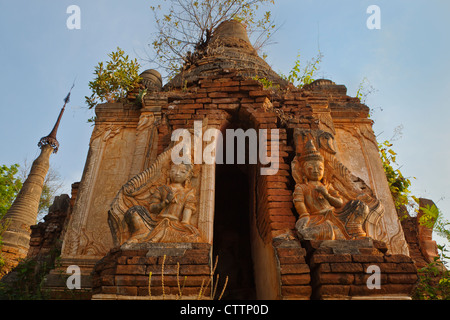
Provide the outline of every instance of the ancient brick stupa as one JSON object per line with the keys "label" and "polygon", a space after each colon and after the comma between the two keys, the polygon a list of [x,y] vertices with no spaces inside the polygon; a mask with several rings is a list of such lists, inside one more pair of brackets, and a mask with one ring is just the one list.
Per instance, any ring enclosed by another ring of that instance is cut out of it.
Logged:
{"label": "ancient brick stupa", "polygon": [[[141,90],[146,89],[146,95],[140,100],[139,90],[131,93],[127,102],[101,104],[96,107],[96,122],[83,175],[62,241],[61,266],[47,277],[46,287],[54,292],[65,292],[66,284],[62,275],[71,264],[81,267],[81,286],[90,292],[93,299],[133,299],[192,298],[217,299],[226,284],[221,299],[304,299],[409,298],[417,276],[384,173],[367,106],[347,95],[346,87],[327,80],[318,80],[300,90],[279,77],[252,47],[244,27],[236,21],[227,21],[218,26],[205,52],[194,53],[195,57],[173,80],[164,85],[158,72],[154,70],[144,72]],[[368,267],[374,265],[381,270],[382,289],[367,288]],[[192,160],[190,164],[173,164],[174,150]],[[184,142],[190,140],[192,144],[181,152],[175,134],[182,132]],[[241,140],[243,132],[248,140]]]}
{"label": "ancient brick stupa", "polygon": [[2,236],[2,241],[1,252],[6,264],[1,268],[0,277],[18,265],[19,261],[27,257],[30,246],[30,241],[31,227],[36,224],[37,217],[39,210],[39,203],[44,185],[45,178],[49,169],[49,161],[52,153],[57,153],[59,147],[59,143],[57,139],[57,134],[61,119],[70,96],[70,92],[65,101],[65,103],[50,134],[40,139],[38,146],[41,150],[40,155],[34,160],[29,173],[22,187],[13,203],[1,222],[2,224],[7,226]]}

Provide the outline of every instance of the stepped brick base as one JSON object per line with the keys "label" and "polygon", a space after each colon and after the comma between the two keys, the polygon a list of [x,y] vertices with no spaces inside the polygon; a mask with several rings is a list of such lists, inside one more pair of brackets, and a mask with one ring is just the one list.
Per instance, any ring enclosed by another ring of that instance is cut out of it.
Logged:
{"label": "stepped brick base", "polygon": [[[417,270],[413,261],[410,257],[403,255],[391,255],[386,253],[387,249],[382,243],[366,239],[367,240],[331,241],[307,241],[302,243],[306,249],[311,272],[312,292],[312,299],[324,300],[331,299],[345,300],[350,299],[368,299],[372,300],[383,299],[402,299],[406,300],[410,299],[418,279]],[[375,280],[379,274],[379,286],[373,287],[377,284]]]}
{"label": "stepped brick base", "polygon": [[311,287],[310,269],[306,261],[306,251],[297,240],[275,240],[273,243],[278,261],[281,281],[281,298],[285,300],[309,300],[312,292]]}
{"label": "stepped brick base", "polygon": [[111,250],[109,254],[97,263],[92,274],[93,295],[92,299],[156,299],[176,299],[181,290],[181,299],[196,299],[200,296],[204,299],[210,299],[211,289],[211,269],[210,252],[211,246],[207,244],[184,243],[174,244],[149,244],[124,245],[120,248]]}

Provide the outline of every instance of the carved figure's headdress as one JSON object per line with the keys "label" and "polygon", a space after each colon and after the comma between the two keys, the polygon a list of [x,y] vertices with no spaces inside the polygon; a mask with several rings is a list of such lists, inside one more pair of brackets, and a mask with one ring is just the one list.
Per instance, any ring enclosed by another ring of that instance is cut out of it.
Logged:
{"label": "carved figure's headdress", "polygon": [[322,162],[324,162],[324,158],[316,148],[312,140],[309,140],[305,145],[304,149],[302,153],[299,157],[299,158],[300,163],[303,163],[307,161],[314,160],[318,160]]}

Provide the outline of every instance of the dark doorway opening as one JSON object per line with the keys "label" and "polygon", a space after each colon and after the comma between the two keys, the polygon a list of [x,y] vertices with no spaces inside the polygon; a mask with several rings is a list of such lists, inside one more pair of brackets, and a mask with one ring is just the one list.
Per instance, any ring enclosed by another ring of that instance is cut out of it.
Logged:
{"label": "dark doorway opening", "polygon": [[221,288],[226,276],[229,277],[227,288],[222,298],[225,300],[231,299],[238,300],[243,300],[256,299],[256,295],[252,257],[251,250],[249,203],[250,195],[248,174],[246,170],[249,166],[241,165],[222,165],[216,164],[216,178],[215,201],[213,257],[219,257],[216,273],[220,275],[219,288]]}

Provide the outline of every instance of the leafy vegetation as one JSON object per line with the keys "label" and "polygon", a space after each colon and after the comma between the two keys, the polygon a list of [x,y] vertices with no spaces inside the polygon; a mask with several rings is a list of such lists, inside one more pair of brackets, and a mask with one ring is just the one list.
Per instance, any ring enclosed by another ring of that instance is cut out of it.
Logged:
{"label": "leafy vegetation", "polygon": [[[394,202],[396,208],[399,209],[409,204],[409,198],[411,193],[410,189],[411,185],[411,180],[405,177],[400,170],[396,161],[397,154],[392,148],[393,144],[386,140],[378,145],[384,170]],[[417,198],[413,197],[413,198],[417,203]]]}
{"label": "leafy vegetation", "polygon": [[2,270],[5,265],[5,262],[1,254],[1,249],[3,245],[2,238],[3,233],[7,229],[8,225],[8,221],[5,221],[4,217],[7,212],[11,206],[22,186],[22,182],[18,176],[19,165],[17,164],[9,166],[4,165],[0,166],[0,275],[2,274]]}
{"label": "leafy vegetation", "polygon": [[19,164],[14,164],[9,167],[5,165],[0,166],[0,221],[11,206],[18,193],[22,187],[22,180],[18,176],[19,168]]}
{"label": "leafy vegetation", "polygon": [[356,96],[363,104],[366,103],[367,97],[376,91],[376,90],[370,83],[367,77],[364,77],[359,86],[357,91]]}
{"label": "leafy vegetation", "polygon": [[169,6],[167,11],[161,4],[152,6],[157,30],[154,40],[151,45],[154,52],[154,57],[150,59],[166,72],[170,78],[187,66],[193,63],[206,54],[207,47],[212,37],[213,30],[221,23],[228,20],[237,20],[245,25],[250,37],[257,38],[252,45],[258,50],[268,43],[276,28],[270,11],[259,12],[262,5],[275,4],[274,0],[164,0],[160,2]]}
{"label": "leafy vegetation", "polygon": [[313,58],[309,61],[303,67],[301,60],[301,56],[299,53],[293,67],[287,76],[282,74],[281,75],[282,78],[294,84],[296,87],[301,89],[304,86],[310,84],[316,80],[316,74],[320,67],[320,63],[321,63],[323,59],[323,54],[319,49],[317,56]]}
{"label": "leafy vegetation", "polygon": [[50,298],[49,293],[43,286],[45,281],[45,277],[50,271],[56,267],[59,262],[60,246],[57,245],[49,251],[47,255],[31,259],[27,258],[21,261],[14,269],[12,273],[8,274],[6,281],[2,281],[0,284],[0,300],[42,300]]}
{"label": "leafy vegetation", "polygon": [[139,75],[139,70],[140,66],[136,59],[131,60],[119,46],[116,51],[108,54],[110,60],[106,62],[100,62],[95,68],[94,74],[95,78],[89,83],[89,87],[92,91],[91,97],[85,96],[86,102],[90,109],[94,108],[98,103],[109,102],[117,102],[126,97],[127,93],[137,87],[141,79]]}
{"label": "leafy vegetation", "polygon": [[[445,245],[438,245],[438,250],[439,256],[434,258],[434,261],[430,263],[425,267],[418,270],[419,278],[419,282],[414,294],[414,298],[420,300],[450,300],[450,270],[448,270],[448,262],[450,258],[449,253]],[[430,228],[445,239],[450,242],[450,222],[444,219],[442,214],[438,208],[434,205],[430,206],[429,205],[420,208],[423,213],[419,220],[420,224],[428,228]]]}

